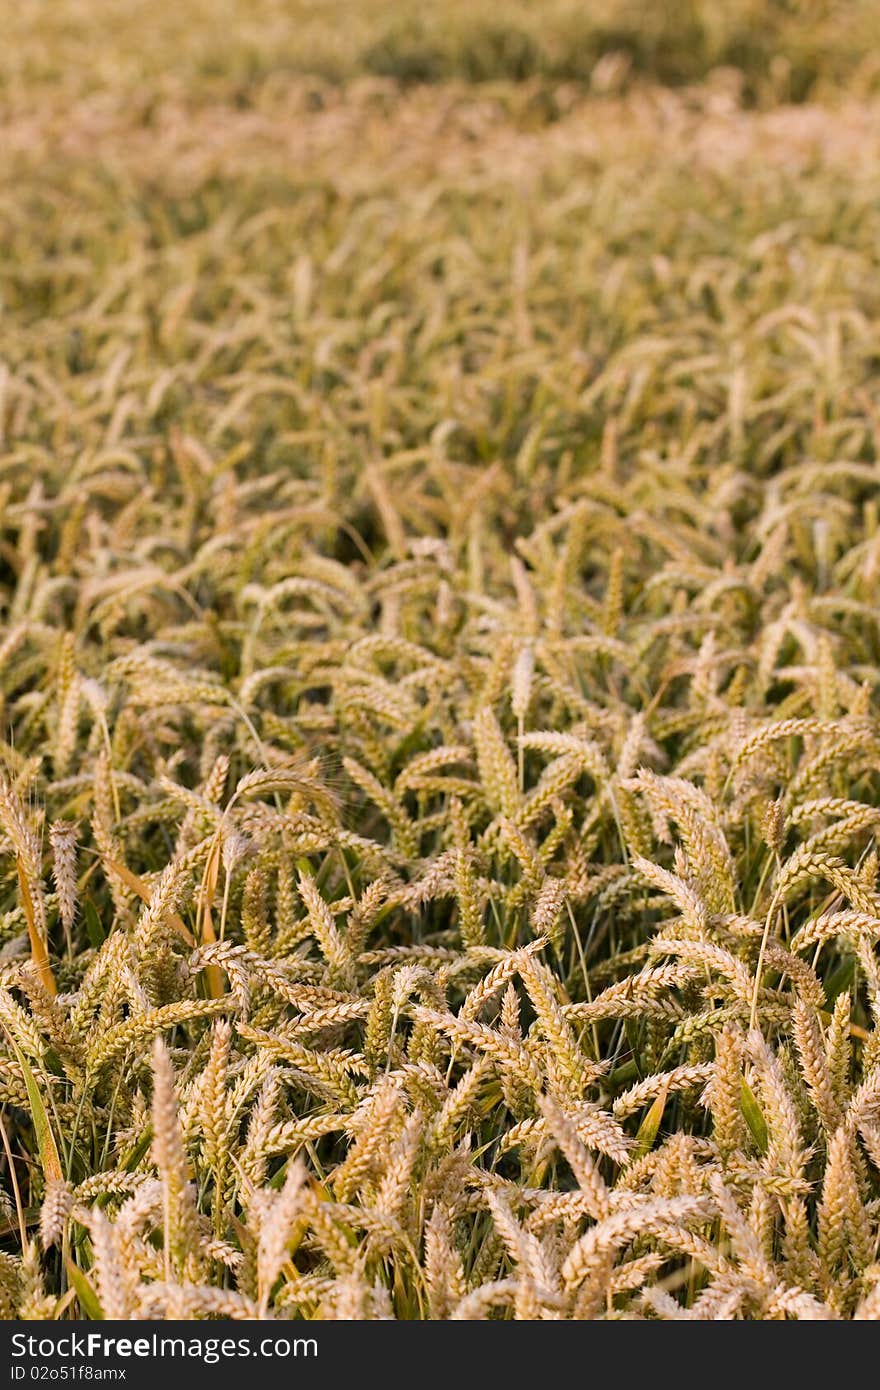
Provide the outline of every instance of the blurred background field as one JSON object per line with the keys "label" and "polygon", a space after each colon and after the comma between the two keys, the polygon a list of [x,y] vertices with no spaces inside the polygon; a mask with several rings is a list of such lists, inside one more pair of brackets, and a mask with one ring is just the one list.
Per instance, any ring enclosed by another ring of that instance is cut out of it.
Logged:
{"label": "blurred background field", "polygon": [[[860,431],[856,398],[876,360],[878,139],[872,88],[876,5],[805,3],[510,4],[503,15],[477,4],[190,3],[178,5],[62,0],[10,7],[0,66],[5,127],[0,156],[0,287],[6,319],[8,468],[66,467],[83,449],[165,449],[170,429],[189,431],[219,451],[241,450],[240,469],[291,466],[311,480],[323,468],[341,506],[365,524],[373,505],[359,464],[364,444],[386,461],[435,437],[460,466],[515,468],[519,485],[503,504],[528,519],[570,475],[595,457],[610,414],[623,459],[681,449],[701,467],[724,457],[730,440],[760,469],[836,444],[832,426]],[[724,423],[733,399],[739,422]]]}
{"label": "blurred background field", "polygon": [[6,6],[0,76],[6,90],[30,89],[52,80],[71,90],[106,87],[135,94],[139,88],[184,86],[188,93],[223,92],[244,101],[264,81],[308,72],[338,82],[366,74],[408,82],[548,80],[606,84],[612,69],[596,69],[603,58],[617,58],[616,81],[631,73],[674,85],[702,80],[716,66],[730,66],[742,73],[744,93],[754,101],[799,100],[841,87],[873,89],[879,76],[877,6],[870,0],[663,0],[511,0],[502,7],[482,0],[447,0],[429,7],[414,0],[197,0],[175,6],[166,0],[60,0],[48,7],[36,0]]}

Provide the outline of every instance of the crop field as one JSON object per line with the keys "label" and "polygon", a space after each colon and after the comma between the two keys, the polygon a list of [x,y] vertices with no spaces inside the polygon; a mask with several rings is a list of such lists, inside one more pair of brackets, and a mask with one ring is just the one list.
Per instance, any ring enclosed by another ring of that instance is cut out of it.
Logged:
{"label": "crop field", "polygon": [[0,80],[0,1311],[2,1319],[880,1319],[880,10],[864,0],[551,1],[263,0],[5,0]]}

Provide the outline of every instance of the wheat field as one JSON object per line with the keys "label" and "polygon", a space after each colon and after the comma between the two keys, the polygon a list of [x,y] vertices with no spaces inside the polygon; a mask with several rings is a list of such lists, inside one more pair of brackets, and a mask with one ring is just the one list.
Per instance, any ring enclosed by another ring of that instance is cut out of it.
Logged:
{"label": "wheat field", "polygon": [[5,1319],[880,1319],[880,606],[880,46],[872,3],[511,3],[503,23],[489,4],[275,0],[112,4],[110,0],[24,1],[4,13],[0,163],[0,1315]]}

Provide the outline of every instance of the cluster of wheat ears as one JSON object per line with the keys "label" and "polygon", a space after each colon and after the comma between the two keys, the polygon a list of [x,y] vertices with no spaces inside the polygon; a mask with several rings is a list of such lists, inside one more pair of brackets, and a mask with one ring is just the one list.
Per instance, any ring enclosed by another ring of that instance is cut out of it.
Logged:
{"label": "cluster of wheat ears", "polygon": [[0,160],[1,291],[8,325],[0,381],[0,1317],[11,1318],[627,1319],[880,1318],[880,822],[878,429],[880,152],[863,107],[744,111],[729,76],[682,96],[644,88],[621,98],[527,84],[406,90],[373,80],[338,90],[308,79],[248,78],[245,57],[189,85],[162,85],[135,44],[73,85],[59,79],[32,32],[25,75],[0,58],[0,92],[16,95]]}

